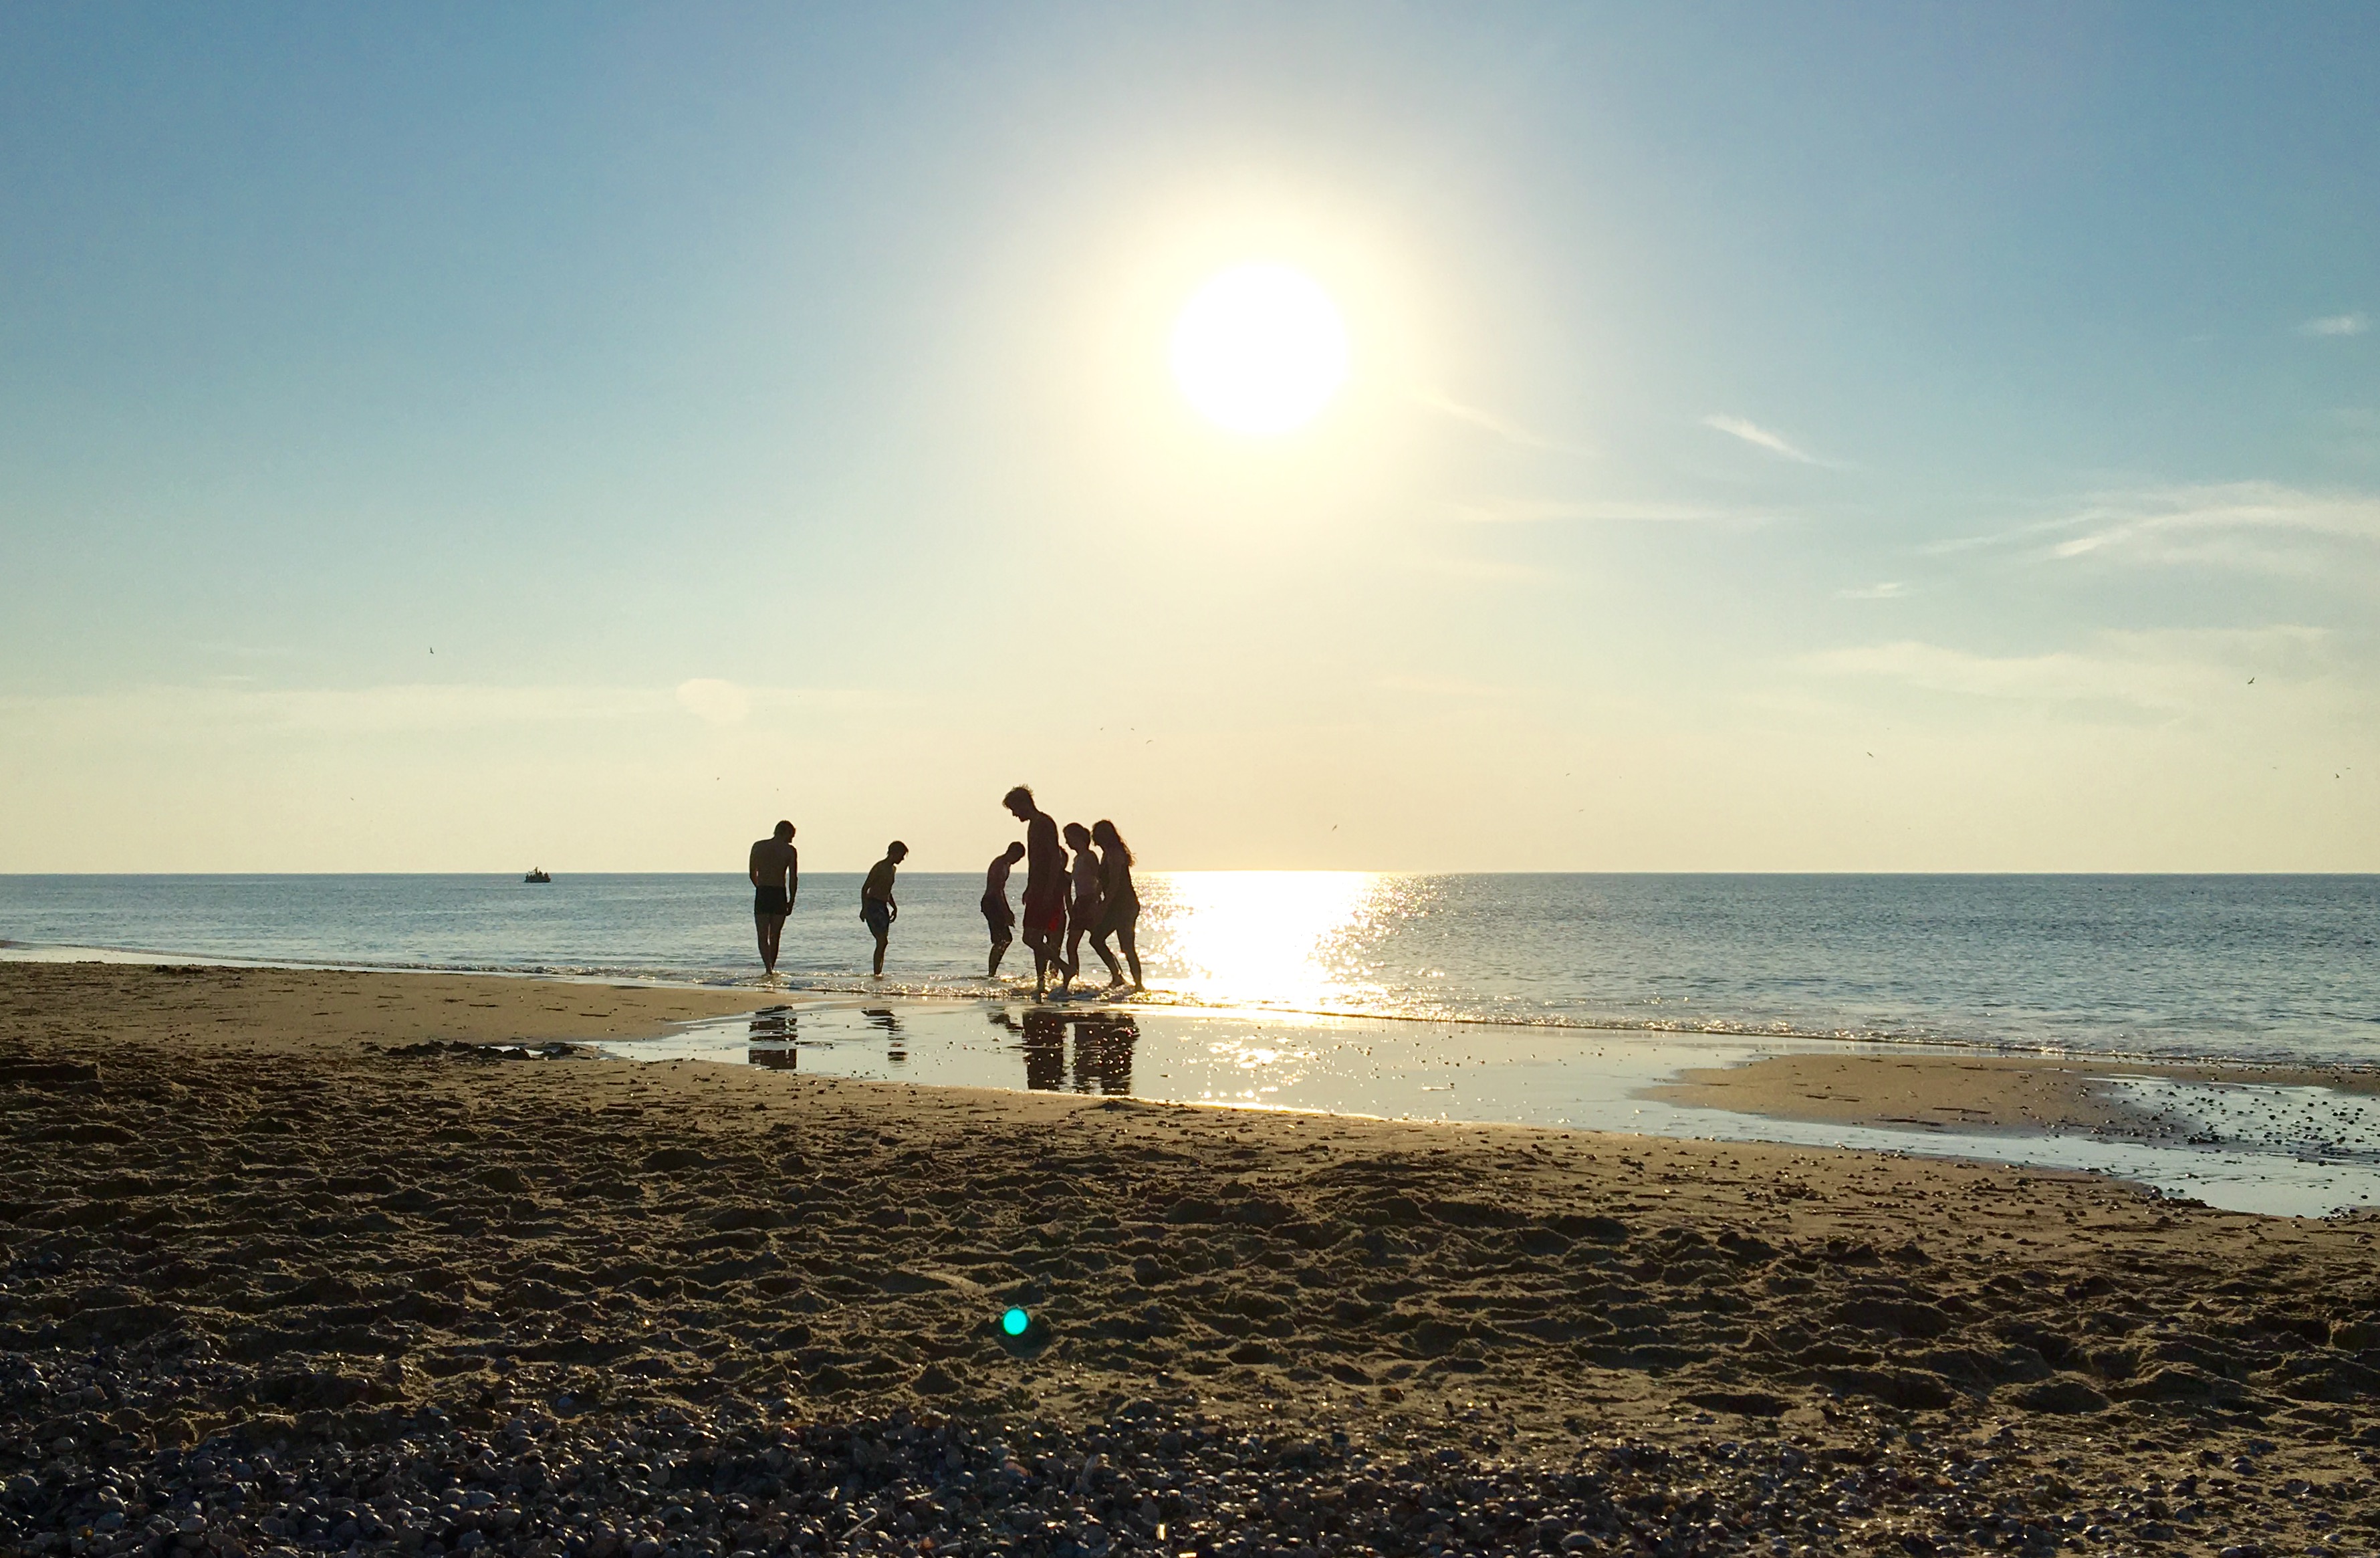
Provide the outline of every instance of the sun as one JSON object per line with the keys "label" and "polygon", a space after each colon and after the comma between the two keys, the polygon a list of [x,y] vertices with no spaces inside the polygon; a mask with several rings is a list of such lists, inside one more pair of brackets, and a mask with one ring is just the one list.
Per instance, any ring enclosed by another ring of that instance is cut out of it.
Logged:
{"label": "sun", "polygon": [[1228,432],[1262,438],[1283,435],[1306,424],[1330,401],[1348,376],[1348,341],[1340,312],[1326,290],[1303,272],[1275,263],[1247,263],[1222,271],[1192,294],[1175,322],[1171,339],[1171,367],[1179,388],[1196,411]]}

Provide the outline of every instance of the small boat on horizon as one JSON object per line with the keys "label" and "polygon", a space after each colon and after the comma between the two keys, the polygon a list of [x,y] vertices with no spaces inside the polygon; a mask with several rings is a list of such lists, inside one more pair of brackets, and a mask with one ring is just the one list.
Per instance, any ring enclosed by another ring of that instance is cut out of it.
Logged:
{"label": "small boat on horizon", "polygon": [[535,868],[522,878],[525,883],[550,883],[552,878],[541,868]]}

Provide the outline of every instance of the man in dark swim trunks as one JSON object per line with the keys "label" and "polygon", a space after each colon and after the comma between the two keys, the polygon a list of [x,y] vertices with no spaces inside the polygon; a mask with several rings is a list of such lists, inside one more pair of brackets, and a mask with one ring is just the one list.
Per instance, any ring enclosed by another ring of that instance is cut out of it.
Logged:
{"label": "man in dark swim trunks", "polygon": [[1022,936],[1036,956],[1037,1001],[1045,998],[1048,975],[1054,965],[1062,968],[1068,866],[1056,822],[1038,809],[1030,787],[1019,785],[1004,797],[1002,805],[1026,826],[1026,854],[1029,874],[1024,894]]}
{"label": "man in dark swim trunks", "polygon": [[1007,882],[1014,865],[1026,855],[1026,846],[1021,842],[1013,842],[1003,853],[989,863],[986,884],[980,906],[990,934],[990,947],[987,979],[995,980],[1004,954],[1013,942],[1016,918],[1006,898]]}
{"label": "man in dark swim trunks", "polygon": [[749,851],[747,873],[755,888],[754,912],[759,949],[767,977],[773,977],[783,925],[798,890],[798,855],[792,842],[796,830],[790,821],[779,821],[771,837],[755,842]]}
{"label": "man in dark swim trunks", "polygon": [[862,887],[860,916],[875,941],[873,974],[881,976],[891,926],[899,912],[893,895],[896,870],[909,853],[905,843],[895,840],[889,845],[886,857],[869,870]]}

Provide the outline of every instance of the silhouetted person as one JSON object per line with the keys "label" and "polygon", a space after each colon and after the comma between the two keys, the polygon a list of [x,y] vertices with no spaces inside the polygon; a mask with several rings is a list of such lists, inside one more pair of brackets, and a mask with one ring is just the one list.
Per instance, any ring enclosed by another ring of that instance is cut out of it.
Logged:
{"label": "silhouetted person", "polygon": [[779,821],[771,837],[755,842],[748,852],[748,875],[755,888],[754,913],[759,950],[766,976],[772,977],[779,955],[782,931],[798,891],[798,855],[793,842],[796,830],[791,821]]}
{"label": "silhouetted person", "polygon": [[909,853],[905,843],[895,840],[889,845],[886,857],[870,869],[861,889],[860,917],[875,939],[873,974],[881,976],[890,929],[899,911],[892,895],[896,869]]}
{"label": "silhouetted person", "polygon": [[1038,809],[1030,787],[1019,785],[1005,795],[1002,805],[1026,826],[1027,881],[1023,894],[1022,938],[1036,955],[1037,1001],[1045,995],[1048,977],[1053,964],[1062,966],[1066,902],[1066,860],[1055,822]]}
{"label": "silhouetted person", "polygon": [[[1072,898],[1068,913],[1065,966],[1061,989],[1070,993],[1072,980],[1079,973],[1081,941],[1097,924],[1100,909],[1099,860],[1090,848],[1091,833],[1080,823],[1069,823],[1062,834],[1068,846],[1075,852],[1071,872]],[[1112,956],[1107,960],[1113,968]]]}
{"label": "silhouetted person", "polygon": [[987,979],[996,980],[1001,961],[1013,940],[1016,916],[1007,901],[1007,883],[1013,866],[1027,853],[1023,841],[1013,842],[1004,852],[990,862],[987,871],[986,885],[980,905],[991,938]]}
{"label": "silhouetted person", "polygon": [[1134,857],[1111,821],[1102,820],[1094,824],[1089,834],[1100,850],[1100,916],[1093,934],[1093,944],[1114,976],[1111,990],[1123,982],[1123,976],[1106,943],[1111,936],[1114,937],[1130,967],[1132,986],[1136,992],[1145,988],[1136,951],[1136,923],[1140,907],[1131,873]]}

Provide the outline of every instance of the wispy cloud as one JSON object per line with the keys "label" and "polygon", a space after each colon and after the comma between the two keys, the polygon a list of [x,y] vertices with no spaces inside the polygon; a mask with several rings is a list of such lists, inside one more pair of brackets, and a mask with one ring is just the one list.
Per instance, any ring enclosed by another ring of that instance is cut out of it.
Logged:
{"label": "wispy cloud", "polygon": [[713,724],[732,724],[742,721],[750,712],[751,700],[747,691],[733,683],[716,678],[693,678],[681,683],[675,690],[675,697],[681,706],[698,717]]}
{"label": "wispy cloud", "polygon": [[1901,597],[1908,593],[1908,585],[1903,581],[1884,581],[1862,587],[1847,588],[1838,592],[1839,598],[1850,600],[1882,600]]}
{"label": "wispy cloud", "polygon": [[1815,465],[1824,463],[1798,447],[1782,435],[1742,418],[1713,413],[1702,419],[1702,424],[1796,462]]}
{"label": "wispy cloud", "polygon": [[1500,700],[1519,696],[1521,688],[1444,676],[1398,676],[1378,677],[1373,685],[1383,690],[1413,695],[1471,700]]}
{"label": "wispy cloud", "polygon": [[1591,456],[1597,452],[1587,445],[1542,434],[1498,413],[1459,401],[1439,391],[1415,385],[1409,392],[1415,403],[1430,410],[1522,447]]}
{"label": "wispy cloud", "polygon": [[2267,481],[2176,488],[2127,494],[2087,510],[2072,521],[2084,531],[2048,547],[2053,559],[2070,560],[2100,554],[2119,554],[2155,563],[2226,566],[2290,573],[2316,572],[2326,565],[2321,543],[2380,544],[2380,495],[2315,493]]}
{"label": "wispy cloud", "polygon": [[2313,337],[2338,337],[2361,335],[2371,328],[2371,319],[2361,310],[2308,319],[2297,327],[2297,335]]}
{"label": "wispy cloud", "polygon": [[1694,505],[1616,499],[1498,498],[1455,505],[1453,516],[1466,522],[1498,524],[1556,522],[1563,521],[1618,523],[1658,522],[1762,522],[1771,517],[1760,511]]}
{"label": "wispy cloud", "polygon": [[2058,704],[2103,703],[2160,712],[2181,712],[2246,688],[2252,675],[2270,686],[2302,683],[2325,668],[2328,634],[2323,628],[2277,624],[2261,628],[2101,633],[2086,648],[2024,655],[1989,655],[1914,640],[1828,651],[1803,657],[1799,663],[1820,674],[1883,679],[1923,689],[1988,699]]}
{"label": "wispy cloud", "polygon": [[2163,565],[2195,565],[2301,575],[2369,568],[2368,548],[2380,545],[2380,495],[2357,492],[2314,492],[2272,482],[2255,481],[2142,489],[2096,494],[2071,512],[1989,533],[1934,542],[1921,550],[1932,555],[1995,547],[2025,548],[2041,562],[2067,562],[2092,557]]}
{"label": "wispy cloud", "polygon": [[349,688],[267,688],[250,685],[143,686],[94,693],[40,696],[0,696],[0,723],[28,718],[80,728],[167,726],[219,732],[240,728],[354,736],[492,729],[528,729],[562,724],[622,722],[689,712],[722,723],[750,711],[844,704],[867,695],[855,690],[742,688],[722,681],[697,679],[674,689],[609,687],[509,687],[454,684],[395,684]]}

